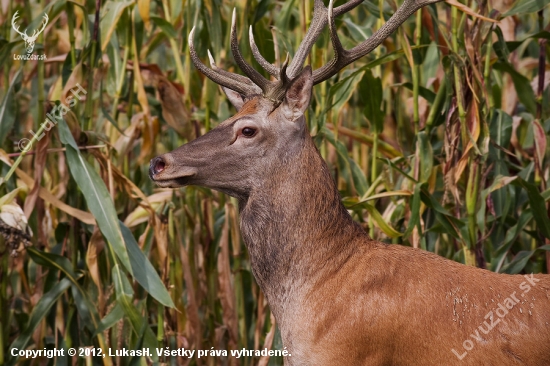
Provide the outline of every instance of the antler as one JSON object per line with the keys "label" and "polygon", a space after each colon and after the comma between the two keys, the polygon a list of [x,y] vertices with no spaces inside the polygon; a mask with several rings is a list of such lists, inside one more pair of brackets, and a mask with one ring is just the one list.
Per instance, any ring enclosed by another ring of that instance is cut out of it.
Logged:
{"label": "antler", "polygon": [[193,27],[189,36],[189,47],[192,60],[195,66],[206,76],[216,83],[233,90],[245,96],[260,94],[276,102],[280,102],[286,88],[290,82],[287,76],[288,57],[283,66],[276,74],[277,80],[273,82],[266,79],[250,65],[243,58],[239,48],[236,29],[236,13],[234,9],[232,18],[231,37],[231,49],[235,60],[240,68],[249,78],[219,69],[216,64],[209,50],[208,54],[212,68],[208,68],[199,58],[194,47],[193,40],[195,27]]}
{"label": "antler", "polygon": [[387,38],[416,11],[422,7],[431,4],[436,3],[443,0],[405,0],[404,2],[386,23],[368,39],[350,50],[345,50],[342,46],[337,34],[333,14],[333,0],[330,0],[328,13],[330,36],[333,46],[335,54],[333,60],[319,69],[314,71],[313,75],[314,79],[314,84],[317,84],[328,79],[337,73],[344,67],[371,52]]}
{"label": "antler", "polygon": [[189,35],[188,42],[191,59],[197,69],[198,69],[206,76],[214,82],[220,85],[235,91],[245,96],[248,96],[261,93],[262,90],[248,79],[242,76],[218,69],[215,64],[212,57],[210,62],[214,65],[212,69],[203,64],[198,56],[194,47],[193,40],[195,30],[194,26]]}
{"label": "antler", "polygon": [[[289,77],[294,78],[301,72],[303,65],[313,46],[328,22],[330,17],[327,9],[321,0],[315,0],[314,5],[314,12],[310,27],[301,43],[289,68]],[[353,0],[334,9],[333,15],[336,16],[349,12],[363,2],[363,0]],[[331,0],[330,4],[332,4],[332,0]]]}
{"label": "antler", "polygon": [[18,14],[18,11],[16,11],[13,16],[12,19],[12,26],[15,31],[19,34],[24,37],[28,37],[27,33],[26,35],[26,29],[24,33],[19,31],[19,26],[14,22],[19,18]]}
{"label": "antler", "polygon": [[[321,0],[315,0],[313,18],[309,28],[305,36],[297,50],[292,61],[288,67],[287,74],[290,79],[295,78],[301,71],[305,61],[317,39],[327,24],[328,20],[328,11]],[[252,31],[252,27],[250,27],[249,36],[250,44],[254,58],[270,75],[277,77],[280,73],[280,69],[273,65],[263,58],[258,49],[255,42]],[[334,15],[338,16],[347,12],[358,6],[364,0],[353,0],[334,9]]]}
{"label": "antler", "polygon": [[371,52],[388,37],[417,10],[424,6],[442,1],[443,0],[404,0],[404,2],[387,22],[367,40],[349,50],[344,49],[338,37],[333,17],[346,13],[360,4],[364,0],[352,0],[336,8],[333,8],[333,0],[330,0],[329,7],[325,7],[322,0],[315,0],[313,17],[310,27],[296,52],[292,62],[288,65],[288,55],[283,67],[279,68],[267,61],[260,53],[256,44],[250,27],[250,44],[254,58],[268,73],[278,80],[274,81],[268,80],[243,59],[239,48],[236,29],[236,14],[234,9],[232,18],[231,37],[231,48],[235,61],[247,77],[222,70],[217,67],[210,53],[208,54],[213,68],[209,68],[203,64],[197,55],[193,44],[194,26],[189,36],[189,47],[193,63],[202,73],[216,83],[247,96],[260,93],[265,97],[276,103],[280,103],[289,84],[303,69],[303,65],[313,46],[326,25],[329,24],[330,36],[334,51],[334,58],[327,64],[313,72],[314,84],[321,83],[334,75],[346,66]]}
{"label": "antler", "polygon": [[34,38],[38,36],[39,34],[43,32],[46,27],[49,20],[49,18],[47,14],[45,12],[43,18],[44,18],[42,26],[43,27],[39,30],[35,30],[30,38]]}

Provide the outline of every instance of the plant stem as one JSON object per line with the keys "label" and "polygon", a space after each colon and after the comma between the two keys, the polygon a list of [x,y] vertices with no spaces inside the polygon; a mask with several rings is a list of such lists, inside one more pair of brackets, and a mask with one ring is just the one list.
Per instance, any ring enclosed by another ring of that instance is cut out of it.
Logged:
{"label": "plant stem", "polygon": [[[126,71],[126,67],[129,57],[131,47],[125,47],[124,52],[122,65],[121,67],[119,79],[117,81],[116,86],[116,90],[114,100],[112,105],[111,114],[115,122],[119,121],[118,120],[118,105],[122,92],[124,84],[124,80],[127,74]],[[133,27],[127,27],[126,34],[126,44],[131,44],[132,38],[132,31]]]}
{"label": "plant stem", "polygon": [[446,94],[446,79],[447,78],[443,77],[434,101],[431,108],[426,121],[426,131],[429,135],[434,122],[435,122],[436,114],[440,106],[443,101]]}
{"label": "plant stem", "polygon": [[470,243],[470,249],[475,249],[476,243],[476,218],[475,218],[477,210],[476,211],[478,197],[479,183],[480,179],[479,164],[474,158],[470,158],[469,163],[470,167],[466,192],[466,205],[468,220],[468,224]]}
{"label": "plant stem", "polygon": [[86,130],[92,130],[93,108],[93,84],[95,64],[97,50],[98,44],[99,30],[100,14],[101,0],[96,0],[96,7],[93,34],[91,45],[91,49],[89,62],[88,79],[88,88],[90,92],[86,100],[85,111],[85,116],[84,120],[87,121]]}
{"label": "plant stem", "polygon": [[492,92],[491,87],[491,81],[490,77],[491,71],[490,67],[491,63],[491,53],[492,49],[491,34],[489,34],[487,43],[486,47],[486,51],[484,69],[484,77],[485,87],[487,91],[488,99],[487,103],[490,111],[494,104]]}
{"label": "plant stem", "polygon": [[[3,71],[4,73],[4,94],[6,94],[10,86],[9,77],[10,72],[9,72],[11,65],[12,67],[11,62],[5,62]],[[12,16],[12,12],[13,2],[11,1],[9,2],[8,3],[8,10],[5,19],[10,19]],[[11,29],[7,24],[4,28],[4,37],[6,40],[10,40],[10,29]]]}
{"label": "plant stem", "polygon": [[376,130],[373,134],[373,142],[372,157],[371,178],[371,182],[374,182],[376,179],[378,174],[377,173],[377,164],[378,142],[379,138]]}
{"label": "plant stem", "polygon": [[[186,83],[185,77],[185,73],[180,54],[178,45],[175,39],[170,37],[169,41],[173,54],[176,65],[177,74],[178,78],[181,83]],[[167,0],[162,0],[163,9],[165,14],[166,22],[172,23],[170,11]],[[188,90],[185,91],[188,92]]]}
{"label": "plant stem", "polygon": [[[542,37],[539,41],[539,54],[538,77],[537,104],[537,114],[536,119],[540,120],[542,116],[542,96],[544,89],[546,56],[545,52],[547,40]],[[543,10],[539,10],[538,15],[539,31],[543,31],[544,20],[543,15]]]}
{"label": "plant stem", "polygon": [[[39,58],[37,65],[37,69],[38,79],[37,81],[38,85],[38,107],[37,120],[35,124],[36,129],[44,120],[44,107],[45,97],[44,92],[45,86],[44,88],[45,67],[43,59]],[[43,32],[39,34],[38,42],[43,52],[45,51],[44,44],[44,34]],[[40,4],[42,9],[46,8],[45,0],[41,0]]]}
{"label": "plant stem", "polygon": [[40,136],[44,131],[45,124],[41,124],[39,128],[37,133],[33,135],[33,137],[28,144],[26,149],[23,150],[8,172],[4,178],[0,183],[0,185],[8,181],[11,177],[22,160],[27,154],[36,141],[38,141],[38,136]]}
{"label": "plant stem", "polygon": [[[460,70],[458,66],[455,61],[453,66],[455,87],[456,99],[457,106],[459,113],[459,118],[461,126],[462,136],[462,141],[464,147],[468,140],[466,121],[466,113],[464,108],[464,104],[462,86]],[[458,31],[459,27],[458,10],[456,7],[452,7],[451,11],[452,33],[452,50],[458,58],[459,55],[458,52],[459,51],[458,40]]]}
{"label": "plant stem", "polygon": [[[91,145],[89,146],[78,146],[79,150],[84,150],[100,148],[106,147],[108,145]],[[51,149],[47,149],[45,153],[59,152],[63,152],[66,151],[66,148],[49,148]],[[18,157],[23,154],[25,153],[23,152],[19,153],[11,153],[6,155],[11,158],[14,157]],[[24,154],[28,155],[32,155],[36,154],[36,151],[32,150],[34,151],[29,151]]]}
{"label": "plant stem", "polygon": [[[419,130],[419,91],[420,65],[416,61],[413,53],[412,77],[413,89],[413,121],[415,130],[415,134],[417,134]],[[415,44],[417,47],[417,52],[420,45],[421,37],[421,31],[422,25],[421,20],[422,10],[418,10],[416,14],[416,27]]]}
{"label": "plant stem", "polygon": [[[190,88],[191,80],[191,61],[190,56],[189,49],[187,49],[184,55],[185,59],[185,64],[183,72],[182,80],[184,88],[184,101],[187,107],[190,107],[191,103],[191,86]],[[185,23],[190,25],[193,24],[191,10],[192,8],[191,1],[187,1],[183,6],[187,6],[187,11],[184,12],[186,16]]]}
{"label": "plant stem", "polygon": [[69,2],[66,3],[67,15],[67,20],[69,31],[69,40],[71,48],[70,52],[72,69],[73,71],[76,66],[76,58],[75,41],[74,28],[73,19],[75,19],[74,13],[74,9],[73,5]]}

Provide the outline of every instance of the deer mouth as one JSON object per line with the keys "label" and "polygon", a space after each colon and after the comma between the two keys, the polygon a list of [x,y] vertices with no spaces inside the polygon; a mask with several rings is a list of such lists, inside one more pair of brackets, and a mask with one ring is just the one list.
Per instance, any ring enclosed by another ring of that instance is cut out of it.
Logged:
{"label": "deer mouth", "polygon": [[151,177],[151,178],[157,185],[158,186],[162,188],[177,188],[185,186],[190,184],[190,178],[191,178],[196,174],[191,174],[193,175],[184,176],[176,178],[166,179]]}
{"label": "deer mouth", "polygon": [[149,174],[150,179],[156,183],[159,187],[166,188],[176,188],[191,184],[190,183],[191,178],[197,174],[197,169],[193,167],[172,167],[168,166],[162,157],[158,157],[151,160]]}

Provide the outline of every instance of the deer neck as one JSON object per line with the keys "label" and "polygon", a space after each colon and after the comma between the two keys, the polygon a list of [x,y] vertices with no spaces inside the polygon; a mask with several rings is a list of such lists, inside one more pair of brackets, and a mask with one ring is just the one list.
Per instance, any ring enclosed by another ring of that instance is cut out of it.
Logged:
{"label": "deer neck", "polygon": [[337,189],[326,164],[318,152],[307,131],[298,152],[292,152],[292,157],[281,159],[269,168],[270,177],[249,195],[248,199],[241,201],[241,233],[249,251],[252,269],[256,279],[269,300],[270,306],[276,315],[289,307],[289,303],[307,291],[309,285],[337,270],[356,248],[356,239],[368,237],[360,226],[354,222],[343,205]]}

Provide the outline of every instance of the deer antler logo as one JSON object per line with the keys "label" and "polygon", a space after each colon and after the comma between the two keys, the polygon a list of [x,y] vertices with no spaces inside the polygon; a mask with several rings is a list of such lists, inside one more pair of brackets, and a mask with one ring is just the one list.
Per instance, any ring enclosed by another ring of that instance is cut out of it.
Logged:
{"label": "deer antler logo", "polygon": [[19,31],[19,27],[16,23],[16,20],[19,18],[18,11],[16,11],[12,18],[12,26],[15,31],[20,34],[25,43],[26,52],[29,54],[33,52],[34,46],[39,34],[43,32],[49,20],[48,16],[45,12],[44,19],[42,26],[40,30],[34,30],[30,37],[27,33],[27,29],[23,32]]}

